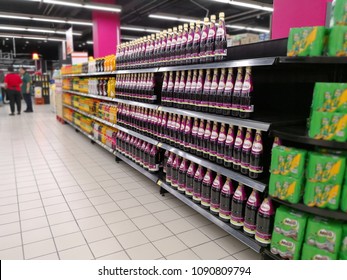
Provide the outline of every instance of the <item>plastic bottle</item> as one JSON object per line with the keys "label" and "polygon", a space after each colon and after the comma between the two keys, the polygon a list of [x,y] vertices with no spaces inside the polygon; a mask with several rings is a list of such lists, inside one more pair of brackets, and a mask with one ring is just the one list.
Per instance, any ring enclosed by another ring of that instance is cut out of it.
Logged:
{"label": "plastic bottle", "polygon": [[250,178],[256,179],[260,177],[263,172],[263,165],[262,161],[263,153],[263,148],[261,132],[260,130],[256,130],[255,138],[253,142],[250,159],[249,174]]}
{"label": "plastic bottle", "polygon": [[280,138],[279,137],[275,137],[274,140],[272,147],[272,149],[278,146],[281,146],[282,144],[282,142]]}
{"label": "plastic bottle", "polygon": [[148,168],[149,172],[153,172],[152,173],[160,171],[159,170],[159,165],[160,161],[159,154],[157,146],[153,145],[149,155],[149,164]]}
{"label": "plastic bottle", "polygon": [[209,119],[206,123],[205,131],[204,131],[202,147],[203,155],[204,158],[208,158],[209,154],[209,143],[212,132],[212,125],[210,120]]}
{"label": "plastic bottle", "polygon": [[212,129],[211,137],[210,137],[208,153],[209,153],[209,160],[213,162],[215,162],[217,157],[217,149],[219,133],[219,126],[218,122],[214,121]]}
{"label": "plastic bottle", "polygon": [[171,153],[171,151],[170,153],[167,149],[164,154],[163,163],[163,172],[166,173],[167,167],[167,162],[169,157]]}
{"label": "plastic bottle", "polygon": [[199,19],[196,23],[194,32],[194,36],[192,49],[191,62],[193,64],[197,64],[200,62],[199,57],[200,51],[201,33],[201,25]]}
{"label": "plastic bottle", "polygon": [[197,135],[197,139],[196,154],[198,156],[202,156],[203,154],[203,143],[205,128],[205,120],[200,119],[199,127]]}
{"label": "plastic bottle", "polygon": [[215,215],[217,215],[219,214],[220,202],[220,195],[223,184],[223,180],[221,174],[217,173],[217,174],[212,184],[211,193],[210,208],[210,212]]}
{"label": "plastic bottle", "polygon": [[166,39],[166,45],[164,57],[163,62],[164,65],[169,65],[170,56],[172,41],[173,30],[170,28],[169,27]]}
{"label": "plastic bottle", "polygon": [[176,56],[175,58],[176,52],[175,54],[176,49],[177,37],[177,27],[175,27],[174,26],[173,31],[171,39],[170,57],[170,58],[168,62],[168,65],[174,65]]}
{"label": "plastic bottle", "polygon": [[211,87],[208,100],[208,111],[211,113],[216,113],[217,109],[217,98],[218,82],[218,69],[214,69],[213,76],[212,80]]}
{"label": "plastic bottle", "polygon": [[168,84],[167,87],[165,103],[166,106],[170,107],[172,106],[172,102],[174,86],[175,77],[174,74],[176,72],[170,71],[169,74]]}
{"label": "plastic bottle", "polygon": [[257,216],[256,226],[255,239],[260,245],[265,246],[269,245],[271,243],[272,231],[273,231],[274,217],[275,212],[270,198],[265,198],[260,207]]}
{"label": "plastic bottle", "polygon": [[231,218],[230,220],[231,226],[237,229],[241,229],[242,228],[244,224],[245,208],[247,200],[245,188],[243,184],[239,184],[239,185],[233,196],[231,207]]}
{"label": "plastic bottle", "polygon": [[213,180],[214,180],[213,173],[210,169],[207,169],[206,173],[203,180],[201,190],[201,206],[205,209],[209,209],[210,207],[211,195],[211,191]]}
{"label": "plastic bottle", "polygon": [[193,187],[193,201],[198,204],[202,203],[201,202],[201,196],[202,182],[205,176],[205,171],[204,167],[199,165],[199,166],[194,176]]}
{"label": "plastic bottle", "polygon": [[178,192],[183,193],[181,194],[185,193],[186,189],[186,180],[189,163],[189,161],[188,160],[184,158],[181,163],[180,168],[179,166],[178,179]]}
{"label": "plastic bottle", "polygon": [[220,131],[218,137],[217,141],[217,145],[216,162],[219,164],[223,164],[224,160],[224,153],[226,138],[226,127],[224,123],[221,123]]}
{"label": "plastic bottle", "polygon": [[222,221],[226,222],[230,222],[231,212],[231,203],[234,192],[234,188],[232,182],[230,178],[227,178],[222,188],[220,196],[220,200],[219,217]]}
{"label": "plastic bottle", "polygon": [[246,206],[245,213],[245,217],[243,229],[246,234],[252,236],[254,236],[256,228],[256,222],[257,214],[260,204],[260,199],[259,192],[255,190],[253,190],[247,201]]}
{"label": "plastic bottle", "polygon": [[162,118],[162,120],[160,130],[160,138],[165,142],[167,142],[168,138],[167,139],[168,135],[167,127],[168,117],[168,113],[166,112],[164,112]]}
{"label": "plastic bottle", "polygon": [[246,67],[246,72],[242,88],[241,96],[240,101],[240,117],[243,118],[249,118],[251,114],[254,110],[252,103],[252,99],[253,85],[252,78],[251,67]]}
{"label": "plastic bottle", "polygon": [[216,17],[215,15],[211,15],[211,20],[209,28],[208,36],[206,44],[206,62],[213,62],[214,60],[215,41],[216,37]]}
{"label": "plastic bottle", "polygon": [[178,104],[178,100],[179,92],[180,83],[181,71],[176,71],[175,79],[174,84],[173,92],[171,100],[172,102],[172,106],[177,108]]}
{"label": "plastic bottle", "polygon": [[192,81],[193,75],[192,70],[188,70],[186,82],[184,90],[184,93],[182,95],[182,100],[183,108],[185,109],[189,109],[189,104],[192,85]]}
{"label": "plastic bottle", "polygon": [[177,108],[182,109],[183,109],[184,105],[185,88],[186,86],[186,71],[181,71],[180,83],[179,86],[178,93],[177,104]]}
{"label": "plastic bottle", "polygon": [[224,166],[228,168],[230,168],[232,167],[233,159],[233,151],[235,139],[234,132],[234,128],[233,126],[229,126],[228,132],[226,138],[224,152]]}
{"label": "plastic bottle", "polygon": [[206,62],[207,48],[207,43],[209,31],[209,18],[205,16],[203,26],[201,31],[200,50],[199,59],[200,57],[200,63],[204,63]]}
{"label": "plastic bottle", "polygon": [[181,157],[176,155],[175,159],[172,166],[172,175],[171,186],[175,189],[179,188],[178,187],[178,176],[179,170],[182,160],[182,158]]}
{"label": "plastic bottle", "polygon": [[181,41],[180,52],[178,64],[186,64],[187,49],[188,33],[188,25],[186,22],[183,26],[182,38]]}
{"label": "plastic bottle", "polygon": [[194,109],[197,111],[201,111],[201,103],[204,86],[204,70],[202,69],[200,69],[197,81],[196,88],[194,96]]}
{"label": "plastic bottle", "polygon": [[172,152],[168,159],[167,163],[166,174],[166,182],[170,184],[171,186],[172,178],[172,171],[173,163],[175,159],[176,155],[173,153]]}
{"label": "plastic bottle", "polygon": [[232,112],[232,116],[236,117],[239,116],[240,110],[240,100],[243,83],[243,68],[239,67],[238,70],[237,76],[233,93],[232,98],[232,107],[231,105]]}
{"label": "plastic bottle", "polygon": [[191,64],[192,62],[193,47],[194,33],[194,26],[195,28],[194,22],[190,22],[188,34],[187,39],[186,49],[185,64]]}
{"label": "plastic bottle", "polygon": [[221,61],[226,59],[227,57],[227,45],[226,34],[225,19],[225,15],[222,11],[219,15],[218,27],[217,29],[215,43],[215,50],[214,57],[215,61]]}
{"label": "plastic bottle", "polygon": [[143,167],[148,170],[149,168],[149,158],[150,152],[152,148],[152,145],[149,143],[148,142],[144,151],[143,163]]}
{"label": "plastic bottle", "polygon": [[202,94],[201,97],[201,103],[200,101],[201,111],[204,112],[208,112],[209,110],[208,106],[209,104],[209,97],[211,88],[212,80],[212,76],[211,71],[212,70],[208,69],[206,71],[205,81]]}
{"label": "plastic bottle", "polygon": [[197,165],[193,162],[190,162],[189,169],[188,167],[186,178],[186,182],[185,195],[190,198],[192,198],[193,194],[193,187],[194,177],[197,169]]}
{"label": "plastic bottle", "polygon": [[190,94],[186,96],[187,104],[188,104],[186,109],[193,110],[194,110],[195,106],[196,93],[198,77],[198,70],[193,70],[192,83],[191,82]]}
{"label": "plastic bottle", "polygon": [[190,151],[192,154],[196,154],[197,148],[197,138],[199,127],[199,120],[198,118],[194,118],[194,120],[191,134]]}
{"label": "plastic bottle", "polygon": [[180,142],[180,135],[179,137],[181,125],[182,120],[182,116],[181,115],[177,115],[175,126],[175,133],[174,135],[175,147],[179,148]]}
{"label": "plastic bottle", "polygon": [[178,144],[180,149],[184,149],[184,140],[185,130],[186,126],[187,118],[186,116],[182,116],[181,120],[180,127],[178,135]]}
{"label": "plastic bottle", "polygon": [[232,157],[233,165],[233,169],[237,171],[239,171],[241,168],[240,163],[241,165],[241,156],[244,137],[243,127],[239,127],[236,137],[234,146],[233,151],[233,159]]}
{"label": "plastic bottle", "polygon": [[252,129],[248,128],[247,129],[244,142],[243,143],[241,157],[241,173],[247,175],[248,175],[249,171],[250,157],[253,141],[252,133]]}
{"label": "plastic bottle", "polygon": [[222,111],[223,115],[229,116],[231,115],[232,103],[232,98],[234,87],[234,83],[233,68],[229,68],[228,71],[226,82],[222,97],[221,96],[222,104],[221,102]]}
{"label": "plastic bottle", "polygon": [[161,44],[158,57],[158,64],[159,66],[164,65],[165,58],[165,54],[167,43],[167,30],[164,30],[162,33]]}
{"label": "plastic bottle", "polygon": [[179,65],[180,64],[179,60],[180,62],[181,47],[183,31],[183,26],[179,24],[178,29],[176,42],[175,53],[175,58],[174,63],[175,65]]}
{"label": "plastic bottle", "polygon": [[188,150],[189,152],[189,146],[191,142],[192,123],[192,119],[189,115],[186,120],[185,129],[184,127],[183,142],[183,150],[187,152]]}

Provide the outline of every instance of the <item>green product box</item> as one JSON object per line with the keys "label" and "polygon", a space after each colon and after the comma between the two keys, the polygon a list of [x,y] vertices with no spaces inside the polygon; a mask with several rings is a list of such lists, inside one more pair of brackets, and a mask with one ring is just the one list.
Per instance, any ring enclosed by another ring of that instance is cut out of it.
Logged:
{"label": "green product box", "polygon": [[342,236],[342,227],[341,223],[333,221],[329,221],[329,220],[318,217],[313,217],[308,219],[308,222],[306,232],[305,243],[323,250],[325,250],[331,253],[338,253],[341,244]]}
{"label": "green product box", "polygon": [[341,197],[341,203],[340,207],[343,212],[347,212],[347,185],[346,183],[343,187]]}
{"label": "green product box", "polygon": [[334,113],[313,111],[311,115],[309,131],[308,133],[310,138],[325,140],[334,140],[340,142],[347,142],[347,114],[341,113]]}
{"label": "green product box", "polygon": [[320,249],[316,247],[311,246],[307,244],[304,244],[302,250],[301,260],[336,260],[337,258],[337,253],[329,253],[328,251]]}
{"label": "green product box", "polygon": [[338,210],[340,203],[341,185],[332,183],[328,183],[312,182],[307,181],[304,192],[304,204],[310,207],[327,208],[333,210]]}
{"label": "green product box", "polygon": [[332,27],[338,25],[338,26],[342,26],[347,25],[347,0],[334,0],[332,4],[332,10],[331,21],[330,26]]}
{"label": "green product box", "polygon": [[294,260],[298,260],[300,257],[300,253],[302,245],[302,242],[298,241],[296,241],[293,239],[282,235],[277,233],[273,233],[272,238],[270,250],[272,254],[277,255],[285,259]]}
{"label": "green product box", "polygon": [[316,83],[315,85],[313,97],[312,108],[313,111],[326,112],[332,112],[347,113],[347,84],[343,83]]}
{"label": "green product box", "polygon": [[270,178],[269,189],[269,194],[273,197],[290,202],[291,203],[298,203],[300,200],[302,196],[303,184],[303,178],[297,179],[292,177],[279,175],[271,174]]}
{"label": "green product box", "polygon": [[339,56],[337,57],[347,56],[347,26],[336,26],[331,28],[330,37],[329,35],[328,51],[328,55],[331,56]]}
{"label": "green product box", "polygon": [[277,146],[272,149],[272,154],[270,171],[272,174],[290,176],[298,179],[303,177],[305,163],[306,155],[306,151],[300,149],[290,148],[283,146]]}
{"label": "green product box", "polygon": [[291,29],[289,34],[288,43],[287,56],[321,56],[323,52],[326,39],[326,28],[322,26],[313,26],[315,27],[292,28]]}
{"label": "green product box", "polygon": [[341,227],[343,227],[343,234],[341,246],[340,253],[340,259],[347,260],[347,224],[345,224]]}
{"label": "green product box", "polygon": [[276,211],[274,226],[274,233],[281,234],[286,237],[290,238],[301,243],[303,241],[305,233],[306,225],[308,217],[307,213],[300,212],[282,205]]}
{"label": "green product box", "polygon": [[337,156],[326,154],[322,154],[314,152],[310,152],[308,158],[308,163],[306,173],[306,179],[310,182],[316,182],[336,184],[341,185],[342,183],[346,166],[346,158],[344,157]]}

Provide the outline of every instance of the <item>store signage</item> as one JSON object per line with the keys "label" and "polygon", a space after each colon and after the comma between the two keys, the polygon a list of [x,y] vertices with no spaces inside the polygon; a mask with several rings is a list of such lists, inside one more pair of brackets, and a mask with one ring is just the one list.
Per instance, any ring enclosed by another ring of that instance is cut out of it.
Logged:
{"label": "store signage", "polygon": [[73,32],[72,27],[66,31],[66,52],[67,54],[71,54],[74,51],[73,46]]}

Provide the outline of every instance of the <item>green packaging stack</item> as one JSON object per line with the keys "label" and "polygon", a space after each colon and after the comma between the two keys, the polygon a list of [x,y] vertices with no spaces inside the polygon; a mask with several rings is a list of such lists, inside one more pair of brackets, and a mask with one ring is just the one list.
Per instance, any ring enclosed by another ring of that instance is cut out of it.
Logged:
{"label": "green packaging stack", "polygon": [[332,3],[332,8],[331,21],[330,25],[331,27],[336,26],[347,26],[347,0],[334,0]]}
{"label": "green packaging stack", "polygon": [[340,251],[340,260],[347,260],[347,224],[343,225],[343,233],[341,246]]}
{"label": "green packaging stack", "polygon": [[330,27],[330,33],[328,47],[328,56],[347,56],[347,0],[334,0],[332,4],[332,9]]}
{"label": "green packaging stack", "polygon": [[347,183],[345,178],[345,183],[342,189],[341,198],[341,205],[340,207],[343,212],[347,212]]}

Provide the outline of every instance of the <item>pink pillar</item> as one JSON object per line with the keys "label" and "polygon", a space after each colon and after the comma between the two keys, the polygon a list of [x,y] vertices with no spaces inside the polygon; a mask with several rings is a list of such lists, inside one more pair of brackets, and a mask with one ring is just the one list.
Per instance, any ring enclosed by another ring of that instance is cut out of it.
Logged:
{"label": "pink pillar", "polygon": [[327,2],[332,2],[332,0],[275,0],[273,5],[274,9],[272,20],[272,39],[276,39],[288,37],[290,28],[294,27],[317,26],[324,26],[326,19],[326,12]]}
{"label": "pink pillar", "polygon": [[[94,58],[105,56],[111,54],[115,54],[117,46],[120,41],[120,18],[118,13],[105,12],[93,10],[92,14],[93,24],[93,42]],[[113,0],[94,0],[93,2],[102,3],[113,4],[116,2]]]}

